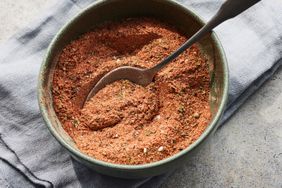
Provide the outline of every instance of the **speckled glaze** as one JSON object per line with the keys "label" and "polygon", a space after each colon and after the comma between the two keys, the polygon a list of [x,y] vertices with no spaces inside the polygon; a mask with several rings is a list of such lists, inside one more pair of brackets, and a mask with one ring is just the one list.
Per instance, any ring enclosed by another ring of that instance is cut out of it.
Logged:
{"label": "speckled glaze", "polygon": [[200,41],[202,53],[205,53],[210,65],[211,87],[210,103],[212,111],[212,120],[205,131],[195,142],[185,149],[178,153],[168,158],[152,163],[140,165],[120,165],[97,160],[84,154],[79,151],[72,140],[65,132],[57,117],[53,108],[52,95],[51,91],[53,74],[57,62],[57,58],[60,52],[71,40],[88,31],[96,25],[108,20],[116,20],[128,17],[142,17],[147,16],[159,19],[174,25],[189,36],[195,33],[204,23],[201,18],[186,8],[175,1],[167,0],[103,0],[92,4],[77,15],[58,32],[49,46],[41,67],[38,82],[38,99],[41,112],[47,126],[51,133],[63,147],[69,151],[73,158],[100,173],[112,176],[124,178],[138,178],[158,175],[175,169],[180,166],[197,152],[204,144],[208,143],[208,138],[212,136],[219,124],[220,119],[223,113],[227,99],[228,83],[228,72],[227,63],[224,52],[218,39],[215,33],[205,37]]}

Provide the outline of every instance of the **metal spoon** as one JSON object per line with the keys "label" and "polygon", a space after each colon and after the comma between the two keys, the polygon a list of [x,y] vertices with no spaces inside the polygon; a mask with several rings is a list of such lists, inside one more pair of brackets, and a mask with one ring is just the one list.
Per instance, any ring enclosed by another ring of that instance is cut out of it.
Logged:
{"label": "metal spoon", "polygon": [[105,87],[105,86],[118,80],[126,79],[139,85],[146,86],[151,83],[156,73],[178,56],[189,47],[200,39],[214,28],[225,21],[238,15],[247,9],[255,4],[261,0],[226,0],[220,8],[216,15],[195,34],[180,47],[173,53],[164,59],[162,62],[151,68],[147,69],[140,68],[128,66],[122,66],[118,68],[114,69],[106,74],[97,82],[93,88],[89,93],[86,99],[83,104],[84,107],[84,104],[101,89]]}

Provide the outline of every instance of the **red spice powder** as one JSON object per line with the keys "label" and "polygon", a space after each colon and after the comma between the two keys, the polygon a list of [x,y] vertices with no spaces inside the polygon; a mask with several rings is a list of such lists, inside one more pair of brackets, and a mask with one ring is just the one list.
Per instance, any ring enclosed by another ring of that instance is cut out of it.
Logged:
{"label": "red spice powder", "polygon": [[156,75],[154,82],[146,87],[137,85],[125,80],[119,81],[109,85],[100,91],[80,110],[80,104],[96,81],[107,72],[122,65],[128,65],[148,68],[154,66],[185,42],[187,38],[172,27],[156,20],[145,18],[135,18],[121,21],[108,23],[98,26],[91,32],[85,34],[65,47],[61,54],[54,74],[52,90],[55,110],[57,115],[66,131],[73,139],[81,151],[97,159],[118,164],[142,164],[157,161],[173,155],[186,148],[198,138],[206,128],[211,118],[209,104],[209,70],[207,61],[200,52],[198,46],[194,45]]}

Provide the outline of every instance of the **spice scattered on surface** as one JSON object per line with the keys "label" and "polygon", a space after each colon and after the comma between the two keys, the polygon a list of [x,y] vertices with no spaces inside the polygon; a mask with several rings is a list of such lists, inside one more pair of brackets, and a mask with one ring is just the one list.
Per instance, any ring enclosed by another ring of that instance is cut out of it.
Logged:
{"label": "spice scattered on surface", "polygon": [[197,44],[188,49],[169,65],[160,71],[156,76],[153,83],[145,87],[137,85],[125,80],[115,82],[102,89],[80,110],[80,105],[92,86],[102,75],[119,66],[126,65],[149,68],[158,63],[181,45],[187,38],[172,27],[153,19],[143,18],[138,18],[102,24],[92,31],[83,35],[65,47],[59,57],[58,63],[54,73],[52,91],[55,111],[65,130],[73,139],[81,151],[97,159],[113,163],[124,164],[142,164],[161,160],[177,153],[192,144],[205,130],[210,120],[209,95],[209,77],[208,62],[201,53]]}

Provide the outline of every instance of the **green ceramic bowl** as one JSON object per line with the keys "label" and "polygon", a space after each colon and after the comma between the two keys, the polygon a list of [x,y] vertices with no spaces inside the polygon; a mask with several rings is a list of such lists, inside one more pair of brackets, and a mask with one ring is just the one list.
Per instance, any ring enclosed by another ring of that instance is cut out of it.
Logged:
{"label": "green ceramic bowl", "polygon": [[147,16],[156,18],[165,21],[178,27],[181,31],[190,36],[196,32],[204,23],[199,16],[178,3],[170,0],[105,0],[96,2],[84,10],[76,16],[59,31],[50,44],[40,70],[38,89],[38,97],[40,109],[47,126],[52,134],[62,146],[69,151],[73,158],[100,173],[112,176],[124,178],[138,178],[158,175],[174,169],[182,165],[197,152],[201,148],[203,144],[208,143],[208,139],[217,128],[227,100],[228,80],[228,73],[227,64],[224,52],[216,35],[212,33],[204,38],[200,42],[202,51],[208,59],[210,64],[211,84],[210,104],[212,111],[212,120],[202,135],[191,145],[177,154],[163,160],[147,164],[139,165],[124,165],[114,164],[98,160],[80,152],[72,140],[63,129],[54,111],[51,92],[53,72],[57,62],[57,58],[62,49],[71,41],[92,28],[98,24],[108,20],[116,20],[128,17],[142,17]]}

